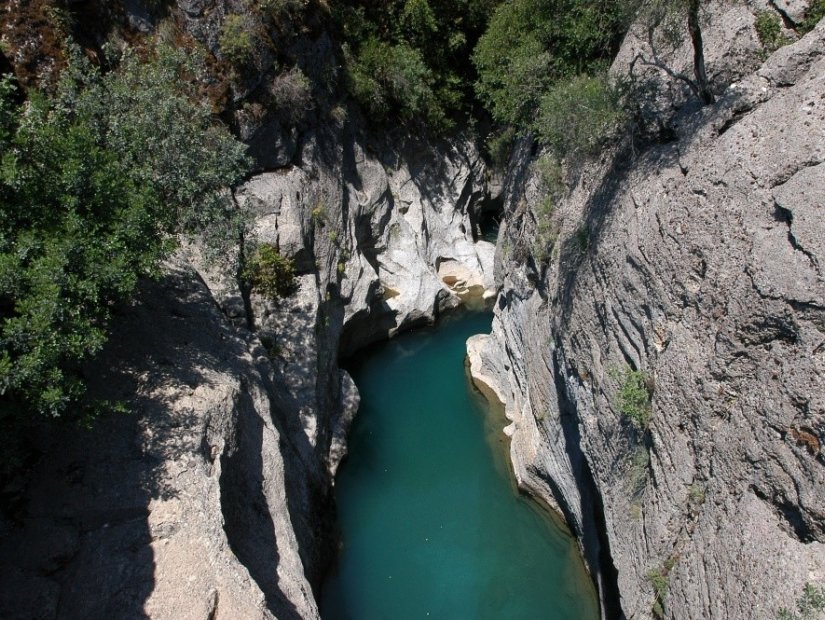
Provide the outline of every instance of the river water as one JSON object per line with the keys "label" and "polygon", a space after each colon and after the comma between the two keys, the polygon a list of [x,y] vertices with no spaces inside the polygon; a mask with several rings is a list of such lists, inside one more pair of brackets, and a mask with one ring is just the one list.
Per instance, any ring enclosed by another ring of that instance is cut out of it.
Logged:
{"label": "river water", "polygon": [[336,568],[325,582],[320,601],[323,620],[403,620],[409,618],[472,619],[593,620],[599,617],[595,593],[571,536],[530,501],[516,495],[507,466],[503,419],[491,413],[469,383],[464,366],[465,343],[470,334],[490,332],[491,316],[485,313],[468,313],[444,320],[437,328],[415,331],[370,348],[349,366],[363,399],[349,439],[349,455],[337,474],[336,491],[342,546]]}

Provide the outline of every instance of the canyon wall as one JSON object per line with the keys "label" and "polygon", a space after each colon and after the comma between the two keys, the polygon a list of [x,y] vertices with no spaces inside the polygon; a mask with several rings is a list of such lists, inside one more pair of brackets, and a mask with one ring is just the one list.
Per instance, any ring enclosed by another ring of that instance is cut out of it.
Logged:
{"label": "canyon wall", "polygon": [[[126,405],[128,413],[104,416],[92,430],[58,427],[34,438],[33,460],[4,492],[10,507],[0,522],[0,616],[7,618],[318,618],[314,593],[334,552],[333,475],[346,450],[346,432],[359,403],[357,389],[337,360],[365,345],[414,326],[433,322],[440,314],[491,292],[494,245],[478,240],[478,219],[487,197],[484,164],[470,137],[447,141],[411,136],[407,131],[371,130],[355,105],[333,103],[331,93],[313,92],[314,107],[287,110],[275,98],[285,79],[269,49],[256,49],[255,71],[232,82],[226,114],[255,157],[254,174],[232,193],[249,226],[241,242],[218,255],[198,240],[186,239],[158,281],[144,283],[135,302],[118,310],[107,351],[85,370],[91,396]],[[261,244],[270,244],[295,263],[297,291],[276,301],[239,287],[238,257]],[[230,2],[179,2],[175,14],[178,42],[196,41],[214,50],[222,18],[246,5]],[[290,39],[294,58],[315,87],[323,81],[315,75],[339,64],[327,32],[311,23],[307,33]],[[148,33],[165,27],[138,3],[125,3],[133,27]]]}
{"label": "canyon wall", "polygon": [[[763,60],[748,6],[714,4],[705,30],[710,77],[720,100],[701,108],[684,86],[652,68],[646,74],[659,97],[649,100],[659,127],[656,138],[641,145],[627,140],[606,150],[598,161],[568,171],[568,184],[547,225],[539,208],[543,193],[538,155],[523,143],[513,157],[505,190],[506,225],[498,238],[496,272],[503,291],[497,300],[493,334],[471,338],[468,347],[476,383],[506,405],[514,470],[522,488],[556,507],[572,526],[600,589],[604,618],[776,618],[780,608],[793,609],[806,584],[825,581],[825,457],[820,446],[825,436],[825,283],[823,279],[825,199],[825,24]],[[630,34],[612,70],[626,76],[636,53],[649,53],[644,39]],[[673,69],[690,71],[688,48],[665,59]],[[650,423],[635,423],[628,414],[649,400]],[[542,226],[555,232],[536,249]],[[634,381],[644,397],[627,401]]]}

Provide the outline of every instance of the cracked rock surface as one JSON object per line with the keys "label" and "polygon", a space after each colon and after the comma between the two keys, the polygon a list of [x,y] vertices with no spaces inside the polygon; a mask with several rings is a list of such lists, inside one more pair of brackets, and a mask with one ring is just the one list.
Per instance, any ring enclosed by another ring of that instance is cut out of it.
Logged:
{"label": "cracked rock surface", "polygon": [[[805,584],[825,582],[825,273],[825,22],[727,86],[716,106],[673,109],[674,139],[635,154],[620,149],[584,170],[554,213],[560,234],[545,263],[532,258],[521,242],[535,231],[540,188],[527,151],[519,154],[506,185],[506,225],[497,248],[497,277],[503,285],[492,335],[473,338],[470,355],[478,378],[506,405],[514,466],[522,487],[556,504],[578,536],[599,585],[606,617],[650,618],[657,600],[649,575],[662,574],[669,587],[659,603],[666,618],[774,618],[782,607],[793,608]],[[620,410],[620,392],[627,370],[643,371],[651,395],[652,420],[647,430],[636,428]],[[709,56],[724,61],[718,49]]]}

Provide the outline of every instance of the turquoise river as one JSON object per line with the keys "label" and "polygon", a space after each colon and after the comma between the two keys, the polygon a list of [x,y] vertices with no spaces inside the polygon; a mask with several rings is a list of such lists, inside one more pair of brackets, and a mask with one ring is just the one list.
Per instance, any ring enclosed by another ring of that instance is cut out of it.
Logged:
{"label": "turquoise river", "polygon": [[593,620],[599,617],[595,593],[572,538],[560,525],[528,500],[516,495],[507,463],[502,417],[491,413],[468,381],[464,363],[466,339],[472,334],[490,332],[490,314],[468,313],[444,320],[437,328],[420,330],[372,347],[349,366],[363,399],[349,439],[349,454],[337,475],[336,490],[342,545],[336,568],[327,579],[322,592],[321,609],[323,620],[403,620],[409,618],[525,620]]}

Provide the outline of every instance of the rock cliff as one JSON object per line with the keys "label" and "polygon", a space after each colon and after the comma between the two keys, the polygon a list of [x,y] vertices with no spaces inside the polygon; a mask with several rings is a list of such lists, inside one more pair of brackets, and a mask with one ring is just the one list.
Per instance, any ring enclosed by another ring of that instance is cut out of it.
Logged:
{"label": "rock cliff", "polygon": [[[337,100],[320,73],[337,71],[339,60],[322,22],[309,15],[299,29],[284,21],[273,35],[295,66],[283,72],[268,46],[256,44],[250,70],[234,77],[223,94],[209,90],[255,158],[255,173],[232,193],[251,226],[239,246],[216,258],[197,241],[185,243],[159,282],[145,284],[135,305],[120,310],[105,355],[86,370],[92,396],[126,404],[131,413],[105,419],[90,432],[64,428],[36,439],[35,454],[43,455],[2,494],[12,507],[0,521],[0,615],[4,618],[318,618],[314,595],[332,551],[333,476],[346,450],[346,432],[358,406],[358,393],[349,375],[338,367],[338,359],[374,341],[437,318],[442,312],[479,299],[493,286],[493,244],[477,240],[480,210],[487,194],[484,164],[471,139],[433,140],[400,131],[372,132],[356,107]],[[138,1],[122,5],[132,29],[212,49],[222,70],[218,35],[225,17],[248,10],[244,2],[180,2],[168,12]],[[237,257],[264,242],[295,261],[298,291],[277,302],[238,286]],[[315,89],[306,101],[296,85]]]}
{"label": "rock cliff", "polygon": [[[552,217],[557,236],[546,254],[532,252],[527,240],[537,238],[541,181],[527,144],[515,154],[505,189],[506,224],[497,246],[497,278],[504,288],[497,301],[493,334],[471,338],[468,346],[475,380],[506,405],[514,468],[521,487],[557,507],[571,524],[600,587],[604,617],[775,618],[780,608],[793,608],[805,584],[825,580],[825,453],[825,292],[823,274],[825,219],[825,23],[794,44],[782,48],[762,62],[748,7],[717,4],[707,28],[709,71],[720,102],[702,109],[676,84],[651,72],[659,93],[656,115],[667,126],[656,143],[637,150],[629,141],[604,154],[601,160],[576,171]],[[641,382],[652,415],[648,425],[632,423],[623,392],[635,377]],[[643,42],[630,35],[612,70],[624,75]],[[683,49],[667,60],[678,70],[688,57]]]}

